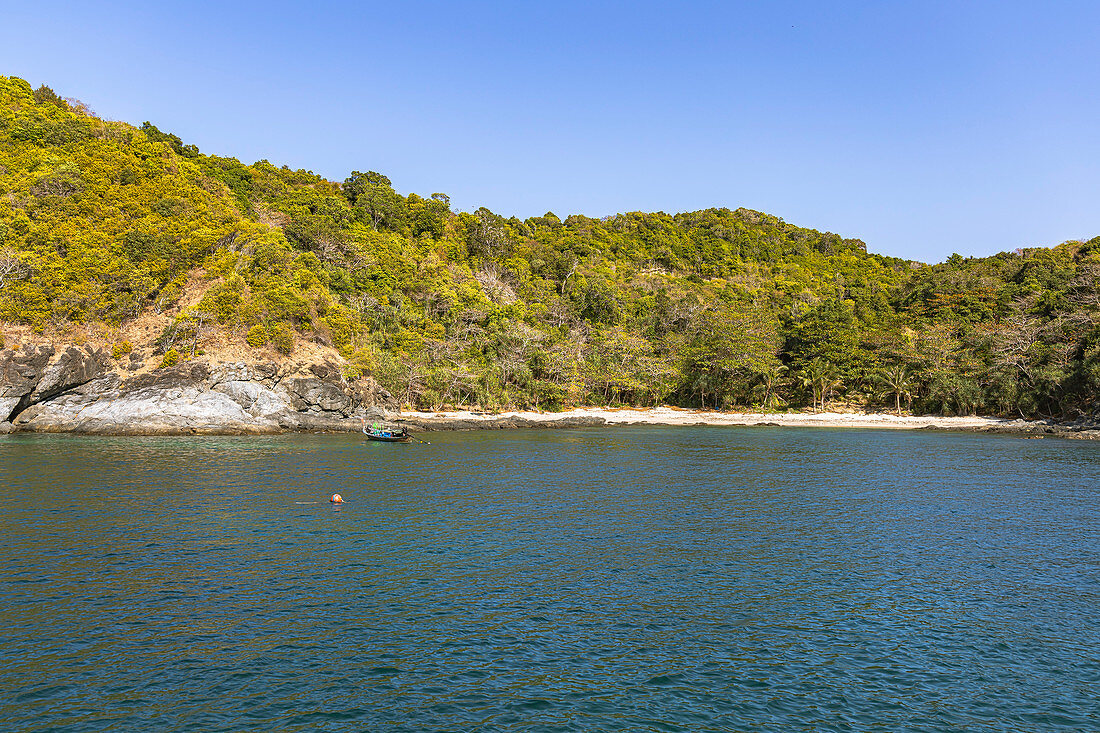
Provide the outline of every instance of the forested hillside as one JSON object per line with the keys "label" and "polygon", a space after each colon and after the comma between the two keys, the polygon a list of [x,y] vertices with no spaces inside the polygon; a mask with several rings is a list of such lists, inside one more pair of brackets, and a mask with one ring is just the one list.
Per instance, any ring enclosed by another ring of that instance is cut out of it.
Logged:
{"label": "forested hillside", "polygon": [[556,408],[580,404],[812,407],[834,403],[948,413],[977,412],[1068,417],[1096,412],[1100,375],[1100,239],[927,265],[869,254],[861,241],[791,225],[777,217],[744,209],[715,209],[679,214],[629,213],[595,219],[582,216],[505,218],[487,210],[452,212],[446,194],[399,194],[383,174],[353,172],[342,182],[329,182],[311,172],[209,155],[148,123],[140,127],[99,119],[81,104],[15,78],[0,77],[0,322],[50,336],[92,331],[123,353],[136,346],[119,340],[126,323],[150,314],[170,314],[151,345],[166,362],[215,355],[214,342],[288,354],[310,342],[338,350],[348,376],[369,375],[408,405],[432,409],[453,406]]}

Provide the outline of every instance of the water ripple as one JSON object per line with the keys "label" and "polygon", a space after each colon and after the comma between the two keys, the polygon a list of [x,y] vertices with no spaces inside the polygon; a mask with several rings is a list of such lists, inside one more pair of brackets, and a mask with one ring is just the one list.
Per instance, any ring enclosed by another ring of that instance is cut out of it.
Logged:
{"label": "water ripple", "polygon": [[[12,731],[614,730],[1011,731],[1088,729],[1100,718],[1100,448],[1089,443],[990,436],[861,431],[637,428],[435,435],[430,446],[364,444],[348,436],[140,439],[0,436],[0,549],[6,559],[0,586],[1,728]],[[338,490],[350,501],[334,509],[324,499]]]}

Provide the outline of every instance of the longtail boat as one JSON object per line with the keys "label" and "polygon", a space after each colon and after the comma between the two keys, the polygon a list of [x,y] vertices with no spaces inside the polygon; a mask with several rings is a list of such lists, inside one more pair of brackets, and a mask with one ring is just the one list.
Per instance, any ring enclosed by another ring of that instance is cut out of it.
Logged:
{"label": "longtail boat", "polygon": [[368,429],[363,420],[363,425],[362,432],[368,439],[383,442],[409,442],[411,438],[406,427],[396,428],[390,428],[384,427],[379,423],[375,423]]}

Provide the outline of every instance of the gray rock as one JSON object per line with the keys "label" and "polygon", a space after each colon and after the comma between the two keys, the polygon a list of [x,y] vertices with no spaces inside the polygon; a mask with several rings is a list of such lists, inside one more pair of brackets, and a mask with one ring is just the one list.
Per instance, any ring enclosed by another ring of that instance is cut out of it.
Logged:
{"label": "gray rock", "polygon": [[0,419],[8,420],[12,416],[20,402],[22,396],[13,396],[11,397],[0,397]]}
{"label": "gray rock", "polygon": [[[101,373],[107,362],[99,352],[67,352],[55,361],[58,365],[39,392],[41,399],[21,407],[14,422],[17,429],[30,431],[123,434],[260,433],[300,430],[359,430],[362,395],[348,385],[338,369],[329,364],[312,365],[305,374],[283,375],[274,363],[233,363],[210,366],[203,362],[187,362],[125,379],[117,372]],[[372,420],[385,419],[385,412],[373,409],[369,414]]]}
{"label": "gray rock", "polygon": [[389,420],[392,415],[380,407],[372,406],[365,409],[361,412],[362,419],[367,422],[372,422]]}
{"label": "gray rock", "polygon": [[70,345],[41,372],[41,377],[26,401],[31,404],[45,400],[63,392],[87,383],[103,375],[108,367],[107,354],[104,350],[80,349]]}
{"label": "gray rock", "polygon": [[7,434],[13,431],[13,425],[9,422],[4,421],[0,423],[0,434]]}
{"label": "gray rock", "polygon": [[26,345],[20,349],[0,349],[0,396],[22,395],[30,392],[41,377],[42,371],[54,353],[53,346],[34,346]]}
{"label": "gray rock", "polygon": [[340,417],[349,417],[355,405],[341,384],[314,377],[310,378],[285,378],[279,385],[280,389],[286,396],[294,410],[301,412],[337,413]]}
{"label": "gray rock", "polygon": [[27,346],[20,349],[0,349],[0,420],[7,421],[29,401],[28,397],[36,388],[50,359],[55,354],[52,346]]}
{"label": "gray rock", "polygon": [[258,418],[277,418],[280,414],[292,411],[291,405],[279,395],[261,383],[235,380],[216,385],[212,389],[227,395],[251,415]]}
{"label": "gray rock", "polygon": [[265,363],[247,364],[238,362],[217,365],[211,369],[210,379],[212,386],[228,382],[254,382],[267,387],[274,387],[278,380],[278,367],[272,363]]}
{"label": "gray rock", "polygon": [[12,421],[29,406],[42,402],[87,383],[103,375],[106,371],[108,362],[107,355],[103,350],[70,346],[57,355],[51,346],[26,346],[20,350],[0,350],[0,419]]}
{"label": "gray rock", "polygon": [[356,380],[354,387],[358,394],[360,402],[367,405],[380,407],[387,410],[394,411],[400,411],[400,404],[393,396],[372,378],[367,375]]}
{"label": "gray rock", "polygon": [[27,409],[17,418],[20,429],[48,432],[67,431],[94,434],[175,434],[198,433],[268,433],[280,430],[277,421],[257,420],[227,395],[189,386],[167,390],[146,388],[133,392],[94,394],[69,393]]}
{"label": "gray rock", "polygon": [[202,362],[183,362],[175,366],[159,369],[134,377],[126,382],[126,389],[131,392],[147,389],[160,390],[187,387],[207,387],[211,372],[210,366]]}

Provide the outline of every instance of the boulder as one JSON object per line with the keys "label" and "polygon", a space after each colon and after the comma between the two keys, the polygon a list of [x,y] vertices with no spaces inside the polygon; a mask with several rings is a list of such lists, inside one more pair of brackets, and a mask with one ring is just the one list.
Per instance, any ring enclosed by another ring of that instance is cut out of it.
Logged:
{"label": "boulder", "polygon": [[0,397],[0,417],[7,421],[16,413],[16,409],[20,402],[20,397]]}

